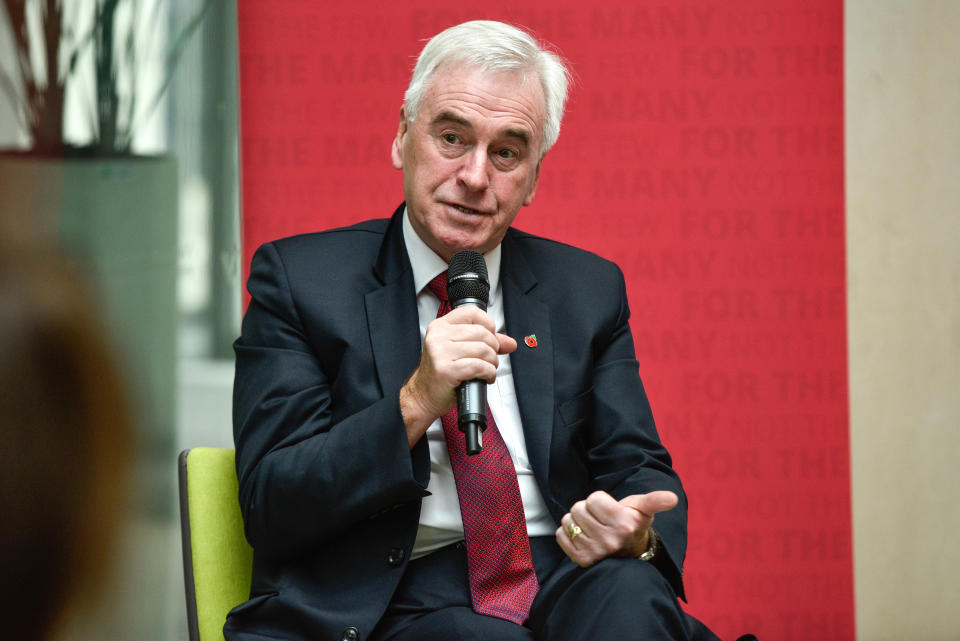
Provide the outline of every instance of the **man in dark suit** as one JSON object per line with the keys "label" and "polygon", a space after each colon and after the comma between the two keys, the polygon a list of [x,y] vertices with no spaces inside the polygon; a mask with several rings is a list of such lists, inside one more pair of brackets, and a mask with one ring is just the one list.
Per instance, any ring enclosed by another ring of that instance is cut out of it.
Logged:
{"label": "man in dark suit", "polygon": [[[235,428],[241,509],[255,557],[251,599],[233,610],[224,629],[228,639],[460,640],[684,639],[712,635],[679,608],[686,513],[683,489],[659,440],[637,370],[622,272],[613,264],[586,252],[511,229],[519,209],[533,200],[543,156],[557,138],[566,93],[567,73],[557,57],[541,49],[529,35],[501,23],[471,22],[449,29],[432,39],[421,54],[402,107],[391,159],[404,176],[405,202],[390,219],[268,243],[254,257],[248,287],[252,297],[236,347]],[[492,282],[489,309],[448,307],[438,277],[454,253],[468,248],[483,253]],[[491,416],[481,455],[464,456],[462,438],[447,426],[459,383],[476,379],[488,382]]]}

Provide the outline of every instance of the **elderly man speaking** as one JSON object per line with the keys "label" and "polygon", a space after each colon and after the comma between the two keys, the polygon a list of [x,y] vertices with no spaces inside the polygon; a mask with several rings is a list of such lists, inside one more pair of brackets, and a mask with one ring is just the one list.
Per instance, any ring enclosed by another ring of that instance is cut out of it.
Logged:
{"label": "elderly man speaking", "polygon": [[[680,608],[687,508],[682,487],[656,431],[635,360],[623,275],[617,266],[588,252],[518,231],[510,225],[536,193],[543,157],[558,138],[569,76],[561,61],[521,29],[478,20],[444,30],[424,46],[402,104],[390,159],[403,172],[404,200],[392,217],[267,243],[254,255],[248,286],[251,300],[238,341],[234,412],[241,509],[255,556],[250,599],[230,612],[223,632],[230,641],[261,639],[372,641],[479,640],[605,641],[716,638]],[[448,298],[448,262],[463,249],[478,252],[469,273],[487,271],[488,305],[459,305]],[[457,388],[467,381],[481,381],[489,408],[478,454],[467,454],[457,415]]]}

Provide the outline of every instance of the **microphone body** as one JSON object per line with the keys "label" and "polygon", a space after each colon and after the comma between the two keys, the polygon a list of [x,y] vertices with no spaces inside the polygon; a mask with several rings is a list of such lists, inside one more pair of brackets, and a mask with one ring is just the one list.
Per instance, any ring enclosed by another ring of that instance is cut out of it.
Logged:
{"label": "microphone body", "polygon": [[[489,283],[485,261],[480,253],[470,250],[465,250],[456,253],[452,258],[447,273],[447,291],[452,309],[468,305],[476,306],[485,311],[489,300]],[[457,389],[458,427],[465,436],[465,448],[468,455],[478,454],[481,450],[480,433],[487,427],[487,382],[478,379],[462,382]]]}

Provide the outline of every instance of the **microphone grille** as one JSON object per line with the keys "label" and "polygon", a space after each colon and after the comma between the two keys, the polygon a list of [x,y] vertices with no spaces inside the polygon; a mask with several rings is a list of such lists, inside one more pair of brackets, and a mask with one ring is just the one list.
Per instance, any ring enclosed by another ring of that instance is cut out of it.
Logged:
{"label": "microphone grille", "polygon": [[473,299],[481,301],[485,304],[489,301],[489,283],[486,265],[482,255],[478,252],[471,250],[463,250],[453,255],[447,273],[448,279],[447,286],[448,296],[451,302],[455,306],[455,301],[466,299]]}

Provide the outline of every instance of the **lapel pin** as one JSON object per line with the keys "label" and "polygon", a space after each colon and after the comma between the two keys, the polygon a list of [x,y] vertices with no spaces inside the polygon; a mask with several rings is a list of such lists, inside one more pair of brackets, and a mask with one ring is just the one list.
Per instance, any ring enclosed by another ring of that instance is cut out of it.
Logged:
{"label": "lapel pin", "polygon": [[534,333],[524,337],[524,343],[530,348],[536,348],[538,345],[537,337]]}

